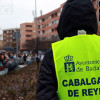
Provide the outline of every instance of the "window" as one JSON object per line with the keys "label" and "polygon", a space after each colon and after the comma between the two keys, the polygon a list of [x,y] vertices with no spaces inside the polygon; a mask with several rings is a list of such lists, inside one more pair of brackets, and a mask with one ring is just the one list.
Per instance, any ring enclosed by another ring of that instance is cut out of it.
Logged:
{"label": "window", "polygon": [[54,14],[53,15],[52,13],[51,18],[54,18]]}
{"label": "window", "polygon": [[10,34],[11,33],[14,31],[10,30]]}
{"label": "window", "polygon": [[40,31],[37,32],[40,34]]}
{"label": "window", "polygon": [[40,29],[40,25],[39,24],[38,29]]}
{"label": "window", "polygon": [[99,24],[100,22],[100,8],[99,11],[99,19],[98,17],[99,20]]}
{"label": "window", "polygon": [[36,28],[36,25],[34,25],[34,28]]}
{"label": "window", "polygon": [[26,25],[26,27],[32,27],[32,25]]}
{"label": "window", "polygon": [[12,35],[9,36],[12,37]]}
{"label": "window", "polygon": [[57,31],[57,28],[55,28],[55,31]]}
{"label": "window", "polygon": [[41,36],[42,35],[42,31],[40,31]]}
{"label": "window", "polygon": [[45,30],[43,30],[42,32],[44,35],[45,31]]}
{"label": "window", "polygon": [[38,20],[39,23],[43,22],[42,21],[42,19]]}
{"label": "window", "polygon": [[39,27],[42,28],[42,25]]}
{"label": "window", "polygon": [[25,38],[25,35],[22,35],[21,38]]}
{"label": "window", "polygon": [[21,25],[22,28],[26,27],[24,26],[26,25]]}
{"label": "window", "polygon": [[32,35],[26,35],[26,37],[32,37]]}
{"label": "window", "polygon": [[31,41],[32,40],[27,40],[25,41],[30,43]]}
{"label": "window", "polygon": [[32,30],[26,30],[26,32],[32,32]]}
{"label": "window", "polygon": [[53,24],[58,24],[58,20],[55,20],[51,22],[53,26]]}
{"label": "window", "polygon": [[[95,6],[96,5],[97,7],[100,7],[100,0],[91,0]],[[96,4],[97,4],[97,5]]]}
{"label": "window", "polygon": [[42,19],[42,22],[46,21],[44,20],[46,19]]}
{"label": "window", "polygon": [[12,42],[12,39],[10,39],[10,42]]}
{"label": "window", "polygon": [[100,0],[98,6],[100,7]]}
{"label": "window", "polygon": [[21,42],[25,42],[25,40],[21,40]]}
{"label": "window", "polygon": [[46,40],[46,37],[41,37],[40,40],[42,40],[42,41]]}
{"label": "window", "polygon": [[62,13],[62,9],[61,7],[61,11]]}
{"label": "window", "polygon": [[57,17],[57,13],[55,13],[55,17]]}
{"label": "window", "polygon": [[6,41],[9,42],[9,40]]}
{"label": "window", "polygon": [[45,33],[50,33],[52,31],[50,30],[46,30]]}
{"label": "window", "polygon": [[52,21],[52,26],[54,23],[54,21]]}
{"label": "window", "polygon": [[51,15],[51,18],[57,17],[57,13],[55,13]]}
{"label": "window", "polygon": [[6,33],[6,31],[3,32]]}
{"label": "window", "polygon": [[42,25],[42,28],[45,28],[46,26],[47,25]]}
{"label": "window", "polygon": [[49,27],[50,26],[53,24],[49,23]]}
{"label": "window", "polygon": [[52,29],[52,32],[54,32],[54,29]]}
{"label": "window", "polygon": [[9,31],[6,32],[9,33]]}

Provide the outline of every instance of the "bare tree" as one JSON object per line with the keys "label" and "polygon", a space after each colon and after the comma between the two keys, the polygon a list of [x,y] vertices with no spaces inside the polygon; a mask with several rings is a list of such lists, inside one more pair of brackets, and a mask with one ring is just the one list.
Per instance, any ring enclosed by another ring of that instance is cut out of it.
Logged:
{"label": "bare tree", "polygon": [[[23,48],[26,48],[26,50],[35,50],[33,49],[37,50],[37,49],[41,50],[45,50],[51,47],[51,43],[55,42],[59,40],[59,37],[56,35],[52,35],[49,39],[46,37],[39,37],[38,36],[37,41],[35,39],[29,40],[28,40],[23,44]],[[37,42],[37,43],[36,44],[36,42]],[[37,45],[37,46],[36,47],[36,45]]]}

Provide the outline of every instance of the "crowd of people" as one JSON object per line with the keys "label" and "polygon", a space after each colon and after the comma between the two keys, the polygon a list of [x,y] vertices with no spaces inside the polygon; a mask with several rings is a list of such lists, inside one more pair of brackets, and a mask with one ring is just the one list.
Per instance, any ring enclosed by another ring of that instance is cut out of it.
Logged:
{"label": "crowd of people", "polygon": [[18,53],[18,56],[16,53],[6,52],[1,52],[0,55],[0,72],[6,70],[7,68],[8,72],[16,69],[17,67],[17,65],[28,65],[32,63],[33,62],[38,62],[38,63],[43,59],[43,55],[40,55],[39,53],[38,57],[36,53],[30,53],[26,52]]}

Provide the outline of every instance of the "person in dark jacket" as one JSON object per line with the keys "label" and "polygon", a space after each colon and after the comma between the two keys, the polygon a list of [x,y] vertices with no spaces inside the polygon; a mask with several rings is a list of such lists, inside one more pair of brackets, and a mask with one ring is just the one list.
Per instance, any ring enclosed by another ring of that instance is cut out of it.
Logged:
{"label": "person in dark jacket", "polygon": [[[97,34],[97,30],[98,28],[96,14],[92,3],[91,0],[67,0],[64,5],[60,16],[59,23],[57,29],[59,37],[62,41],[65,37],[72,37],[78,35],[78,30],[85,30],[86,32],[86,34],[91,34],[89,35],[96,34]],[[57,78],[56,74],[54,61],[52,48],[50,48],[45,54],[44,58],[40,67],[39,78],[38,77],[37,90],[37,100],[59,100],[57,93],[58,85]],[[68,45],[66,44],[65,44],[66,46]]]}

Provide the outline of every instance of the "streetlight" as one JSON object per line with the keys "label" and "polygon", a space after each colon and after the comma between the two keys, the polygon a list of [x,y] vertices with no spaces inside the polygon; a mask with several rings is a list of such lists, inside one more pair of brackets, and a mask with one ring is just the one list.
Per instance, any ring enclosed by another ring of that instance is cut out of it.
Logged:
{"label": "streetlight", "polygon": [[20,38],[20,33],[16,30],[14,30],[14,36],[16,40],[16,57],[17,69],[19,68],[18,63],[18,42]]}

